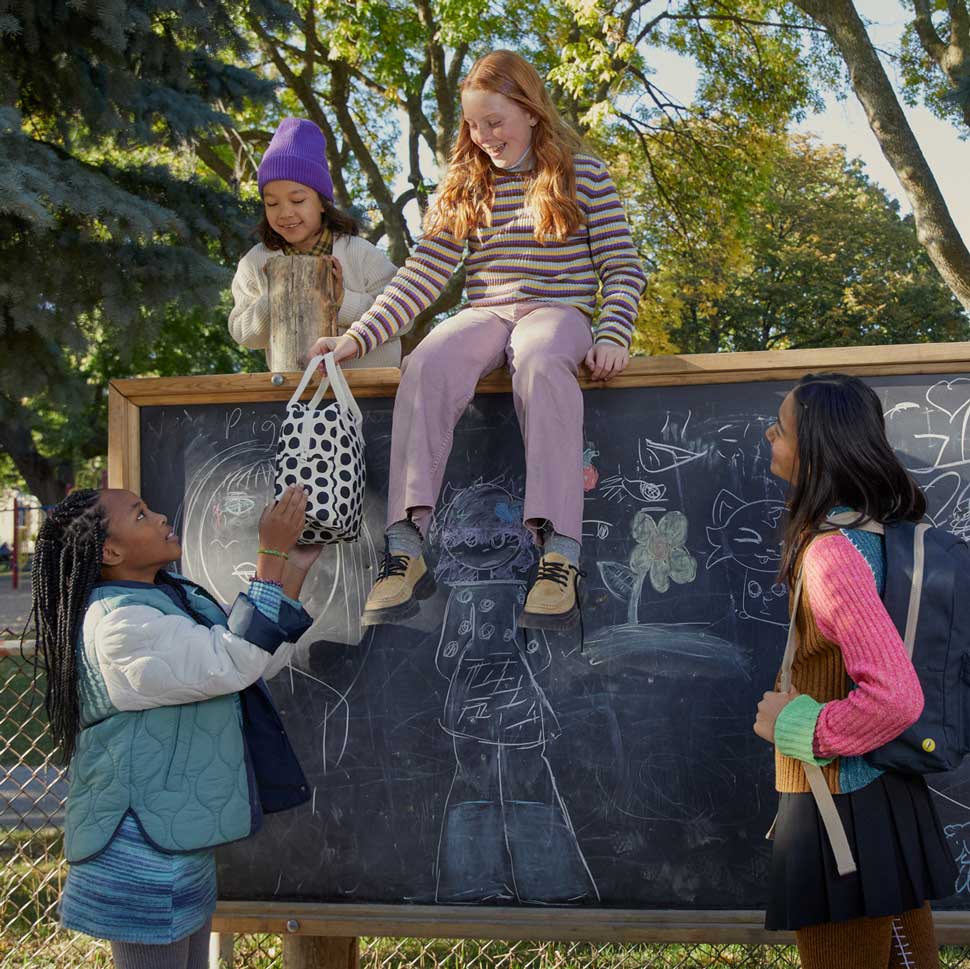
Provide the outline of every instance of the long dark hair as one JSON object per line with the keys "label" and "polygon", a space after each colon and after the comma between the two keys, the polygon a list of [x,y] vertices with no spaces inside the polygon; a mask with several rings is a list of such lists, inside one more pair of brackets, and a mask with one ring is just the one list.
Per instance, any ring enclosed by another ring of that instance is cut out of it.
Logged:
{"label": "long dark hair", "polygon": [[[104,542],[108,536],[108,520],[97,489],[78,489],[52,509],[38,534],[32,564],[32,605],[30,617],[36,624],[35,674],[38,664],[46,674],[45,706],[53,739],[65,765],[72,758],[81,726],[77,663],[77,651],[85,613],[93,590],[101,575]],[[173,588],[182,608],[197,622],[212,625],[191,606],[181,580],[160,570],[155,580]]]}
{"label": "long dark hair", "polygon": [[[322,224],[331,230],[334,236],[357,236],[360,232],[360,224],[353,216],[336,207],[331,201],[316,193],[320,202],[323,215]],[[285,246],[285,241],[270,225],[264,208],[255,231],[261,242],[270,250],[279,251]]]}
{"label": "long dark hair", "polygon": [[859,378],[839,373],[818,373],[804,376],[794,387],[798,458],[789,496],[789,519],[786,530],[781,575],[793,587],[802,550],[820,531],[826,515],[834,506],[845,506],[860,513],[856,525],[871,520],[880,522],[917,521],[925,515],[926,501],[923,492],[901,464],[888,442],[881,403],[875,392]]}
{"label": "long dark hair", "polygon": [[97,489],[80,489],[73,492],[50,512],[38,534],[32,564],[32,618],[36,625],[36,657],[46,673],[45,705],[53,739],[65,763],[72,758],[80,725],[76,646],[90,595],[100,576],[103,547],[107,534],[106,517]]}

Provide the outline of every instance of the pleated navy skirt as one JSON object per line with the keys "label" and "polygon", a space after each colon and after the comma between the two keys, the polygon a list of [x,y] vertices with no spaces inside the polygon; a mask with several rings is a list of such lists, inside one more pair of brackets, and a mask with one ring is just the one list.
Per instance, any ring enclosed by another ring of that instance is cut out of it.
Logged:
{"label": "pleated navy skirt", "polygon": [[957,870],[924,779],[920,776],[886,773],[858,791],[834,796],[857,867],[857,872],[841,877],[812,794],[781,794],[774,834],[769,900],[765,923],[767,930],[793,930],[822,923],[846,921],[861,917],[885,917],[921,907],[928,900],[946,898],[954,893]]}

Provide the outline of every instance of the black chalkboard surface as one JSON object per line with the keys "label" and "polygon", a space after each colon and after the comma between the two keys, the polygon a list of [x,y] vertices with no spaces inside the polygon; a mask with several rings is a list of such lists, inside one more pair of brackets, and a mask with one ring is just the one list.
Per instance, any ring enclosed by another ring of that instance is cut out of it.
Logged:
{"label": "black chalkboard surface", "polygon": [[[269,819],[258,837],[220,851],[220,895],[225,899],[407,903],[541,904],[658,909],[757,909],[765,905],[769,852],[764,836],[774,812],[771,749],[751,731],[757,699],[770,688],[784,648],[788,591],[777,579],[784,490],[771,473],[764,433],[791,381],[621,388],[586,393],[584,567],[587,577],[584,633],[515,635],[514,619],[534,556],[521,522],[523,471],[518,427],[508,395],[478,396],[459,426],[430,544],[440,591],[409,626],[362,631],[356,622],[382,547],[392,400],[363,399],[369,490],[364,533],[358,544],[328,548],[307,583],[307,607],[318,619],[293,663],[270,684],[314,790],[310,805]],[[176,520],[185,539],[183,570],[225,601],[232,601],[252,568],[258,515],[272,489],[273,460],[282,402],[141,406],[141,485],[147,503]],[[892,441],[927,492],[935,524],[970,537],[970,378],[958,375],[870,377],[884,402]],[[970,764],[966,770],[929,780],[961,873],[947,907],[970,908]]]}

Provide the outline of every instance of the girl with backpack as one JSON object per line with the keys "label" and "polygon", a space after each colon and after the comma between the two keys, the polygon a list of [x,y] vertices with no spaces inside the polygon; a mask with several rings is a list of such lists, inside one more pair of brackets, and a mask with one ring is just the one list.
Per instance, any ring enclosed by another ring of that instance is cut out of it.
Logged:
{"label": "girl with backpack", "polygon": [[[279,125],[259,164],[257,180],[264,211],[256,231],[260,241],[241,258],[231,286],[234,303],[228,322],[231,335],[241,346],[266,350],[268,368],[274,368],[270,353],[270,306],[266,264],[274,255],[332,255],[341,299],[335,324],[341,333],[365,313],[398,269],[383,251],[360,236],[360,226],[354,217],[334,206],[333,183],[326,156],[326,138],[318,126],[308,119],[286,118]],[[367,367],[399,367],[401,359],[401,338],[407,330],[405,326],[367,360]]]}
{"label": "girl with backpack", "polygon": [[110,941],[118,969],[203,969],[207,965],[209,928],[216,900],[215,847],[256,833],[265,814],[295,806],[309,799],[307,784],[263,681],[285,666],[295,642],[313,623],[298,601],[303,578],[322,547],[294,548],[304,523],[306,495],[294,487],[266,509],[260,524],[256,575],[246,595],[240,595],[228,616],[202,587],[165,569],[181,556],[181,544],[164,515],[151,512],[136,494],[122,490],[77,490],[53,509],[39,532],[33,564],[32,593],[38,655],[46,676],[46,707],[54,740],[71,772],[65,817],[65,853],[70,866],[60,905],[63,926]]}
{"label": "girl with backpack", "polygon": [[[602,162],[584,151],[579,136],[561,120],[537,71],[517,53],[499,50],[478,59],[461,85],[462,120],[446,176],[428,213],[423,239],[371,309],[339,337],[319,340],[308,355],[333,351],[338,361],[372,354],[436,301],[465,260],[469,304],[434,329],[404,361],[393,417],[385,561],[363,611],[362,623],[399,622],[418,613],[418,600],[433,595],[435,584],[422,556],[430,519],[439,495],[456,424],[473,397],[478,379],[502,365],[509,365],[515,406],[525,443],[526,483],[523,518],[542,550],[537,577],[518,620],[522,627],[566,629],[578,621],[577,594],[583,499],[583,399],[576,375],[584,361],[594,379],[607,379],[624,371],[645,278],[615,186]],[[599,297],[600,313],[594,332],[590,324]]]}
{"label": "girl with backpack", "polygon": [[[881,599],[887,573],[883,536],[859,528],[867,522],[919,521],[926,510],[925,496],[898,460],[887,440],[882,409],[876,393],[858,378],[839,374],[816,374],[803,377],[780,406],[777,422],[768,429],[773,473],[790,483],[782,574],[792,591],[802,582],[795,615],[797,646],[791,668],[791,690],[767,692],[758,706],[755,733],[775,745],[775,783],[780,796],[774,831],[767,929],[794,929],[804,969],[884,969],[888,966],[938,967],[938,953],[929,901],[952,895],[957,871],[923,776],[879,771],[863,756],[893,739],[918,719],[925,703],[921,686],[902,640]],[[839,875],[826,826],[809,786],[805,765],[816,765],[833,797],[857,869]],[[847,526],[835,527],[825,521],[834,514],[846,515]]]}

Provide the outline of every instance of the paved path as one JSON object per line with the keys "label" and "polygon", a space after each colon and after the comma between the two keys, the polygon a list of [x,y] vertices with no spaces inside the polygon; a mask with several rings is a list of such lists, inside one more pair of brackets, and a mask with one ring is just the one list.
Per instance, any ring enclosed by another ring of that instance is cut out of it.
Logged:
{"label": "paved path", "polygon": [[26,828],[35,829],[52,825],[58,827],[63,827],[63,804],[67,791],[66,771],[55,767],[31,767],[21,764],[8,767],[0,766],[0,828]]}
{"label": "paved path", "polygon": [[15,591],[12,587],[12,576],[8,573],[0,573],[0,640],[15,638],[18,639],[29,614],[31,606],[30,579],[29,574],[25,577],[21,577],[20,587]]}

